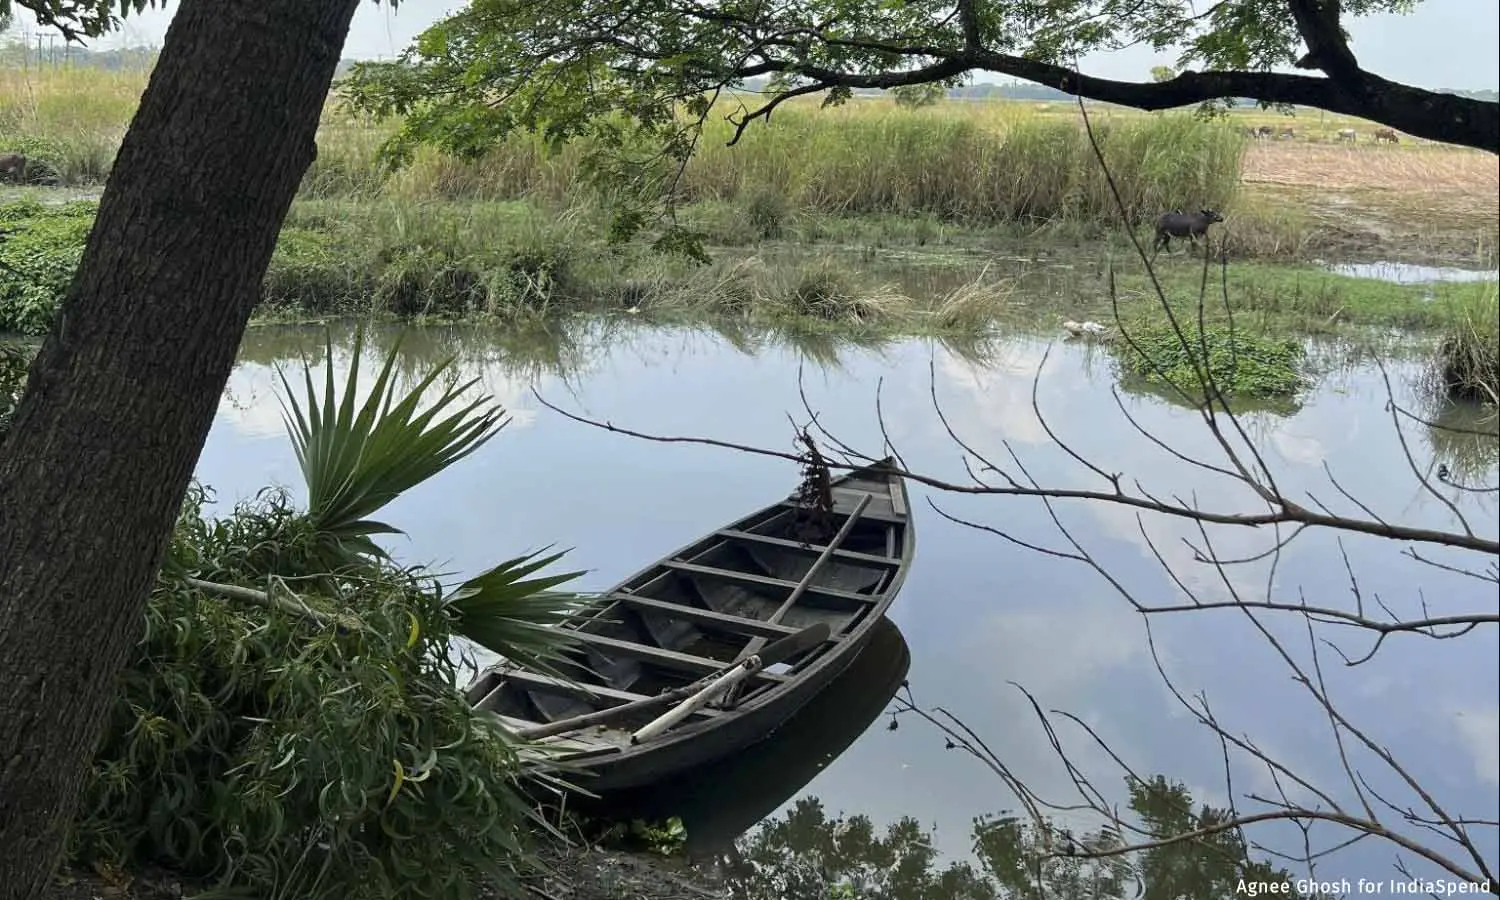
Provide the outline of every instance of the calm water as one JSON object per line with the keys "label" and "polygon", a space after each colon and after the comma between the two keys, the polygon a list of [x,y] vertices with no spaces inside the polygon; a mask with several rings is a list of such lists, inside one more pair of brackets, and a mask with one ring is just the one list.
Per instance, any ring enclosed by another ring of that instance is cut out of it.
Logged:
{"label": "calm water", "polygon": [[1493,281],[1500,277],[1496,270],[1480,270],[1451,267],[1436,267],[1393,262],[1336,264],[1329,267],[1330,271],[1343,275],[1360,278],[1374,278],[1402,284],[1430,283],[1444,281]]}
{"label": "calm water", "polygon": [[[974,451],[1015,471],[1007,447],[1042,484],[1098,490],[1104,486],[1054,444],[1032,409],[1033,380],[1046,352],[1052,353],[1036,384],[1037,401],[1055,434],[1105,469],[1162,496],[1194,497],[1200,509],[1254,510],[1246,490],[1178,460],[1132,430],[1119,407],[1180,452],[1212,460],[1212,440],[1195,413],[1146,394],[1116,393],[1109,358],[1086,346],[1018,337],[981,352],[914,341],[858,349],[823,340],[796,347],[750,335],[587,326],[558,345],[467,328],[409,332],[402,362],[414,373],[447,353],[512,412],[513,423],[479,453],[395,504],[382,517],[410,534],[393,546],[399,557],[467,576],[516,553],[550,544],[573,549],[563,563],[590,570],[575,587],[601,589],[664,553],[790,490],[798,476],[793,463],[704,446],[645,442],[569,421],[537,404],[530,387],[564,409],[651,434],[705,437],[791,451],[792,419],[803,422],[798,379],[829,430],[856,447],[878,454],[877,385],[887,433],[912,469],[966,485],[963,457],[932,408],[934,391],[950,424]],[[935,509],[1055,550],[1075,553],[1041,502],[1027,498],[954,496],[913,483],[919,554],[891,617],[910,649],[909,680],[919,703],[944,706],[969,723],[1016,774],[1049,800],[1078,800],[1018,683],[1045,709],[1066,710],[1090,725],[1140,774],[1159,773],[1187,784],[1198,800],[1224,806],[1228,797],[1219,745],[1163,686],[1141,617],[1098,571],[944,519]],[[1348,669],[1324,648],[1323,674],[1342,712],[1398,758],[1454,814],[1494,819],[1500,802],[1500,642],[1492,626],[1451,642],[1394,634],[1371,663]],[[1441,487],[1435,497],[1417,484],[1393,430],[1384,383],[1376,369],[1335,365],[1295,415],[1252,414],[1244,422],[1287,495],[1360,515],[1329,478],[1381,516],[1416,525],[1452,529],[1451,501],[1479,534],[1497,534],[1497,495]],[[1205,691],[1219,720],[1357,810],[1329,737],[1328,721],[1245,613],[1225,609],[1151,619],[1156,658],[1185,697]],[[833,812],[865,813],[879,826],[907,814],[933,827],[944,850],[965,854],[971,817],[1017,805],[1001,784],[974,762],[944,749],[942,736],[911,721],[895,731],[873,726],[805,786]],[[277,328],[251,331],[198,471],[225,501],[249,495],[269,482],[297,486],[301,478],[282,428],[273,363],[322,356],[322,330]],[[1226,580],[1194,559],[1198,531],[1186,522],[1143,521],[1126,506],[1056,503],[1057,518],[1110,576],[1145,603],[1183,602],[1156,553],[1205,601],[1225,598],[1228,585],[1250,599],[1265,597],[1269,563],[1234,566]],[[1494,585],[1416,563],[1394,542],[1350,536],[1342,544],[1364,592],[1406,615],[1496,610]],[[1350,580],[1331,536],[1308,531],[1282,553],[1273,578],[1278,600],[1350,608]],[[1410,422],[1403,433],[1417,469],[1426,474],[1442,464],[1467,482],[1495,484],[1496,439],[1444,437]],[[1069,755],[1108,795],[1116,796],[1124,775],[1078,726],[1057,721]],[[1357,847],[1323,866],[1323,876],[1391,878],[1389,850]],[[1220,557],[1250,557],[1272,546],[1268,531],[1221,527],[1210,534]],[[1369,751],[1349,749],[1366,780],[1399,806],[1418,802]],[[1284,613],[1260,616],[1288,653],[1306,665],[1311,658],[1305,623]],[[906,667],[893,650],[850,695],[884,701]],[[1234,796],[1275,792],[1265,766],[1242,758],[1234,764]],[[1390,368],[1398,403],[1417,406],[1415,367]],[[1320,625],[1320,634],[1357,656],[1370,641],[1349,631]],[[1492,866],[1500,855],[1493,830],[1477,836]],[[856,732],[877,715],[862,709],[845,717]],[[1474,425],[1463,413],[1446,412],[1447,422]],[[816,753],[839,754],[835,734]],[[350,364],[348,349],[335,349],[340,369]],[[762,815],[748,800],[736,815]]]}

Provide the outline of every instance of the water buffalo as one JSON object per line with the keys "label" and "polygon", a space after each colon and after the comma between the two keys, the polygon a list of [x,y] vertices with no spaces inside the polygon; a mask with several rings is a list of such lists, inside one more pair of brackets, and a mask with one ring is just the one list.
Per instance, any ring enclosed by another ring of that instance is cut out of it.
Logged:
{"label": "water buffalo", "polygon": [[19,153],[0,154],[0,180],[12,180],[21,185],[27,182],[27,161],[25,156]]}
{"label": "water buffalo", "polygon": [[1337,132],[1337,139],[1341,141],[1356,142],[1357,134],[1354,129],[1346,128],[1347,129],[1342,129]]}
{"label": "water buffalo", "polygon": [[1155,241],[1152,252],[1164,249],[1170,250],[1170,240],[1174,237],[1187,239],[1195,246],[1199,238],[1205,236],[1210,225],[1225,221],[1218,211],[1206,208],[1194,213],[1183,213],[1175,211],[1162,214],[1157,220]]}
{"label": "water buffalo", "polygon": [[1373,136],[1376,143],[1386,142],[1387,141],[1393,144],[1399,143],[1399,139],[1395,131],[1389,128],[1376,129]]}

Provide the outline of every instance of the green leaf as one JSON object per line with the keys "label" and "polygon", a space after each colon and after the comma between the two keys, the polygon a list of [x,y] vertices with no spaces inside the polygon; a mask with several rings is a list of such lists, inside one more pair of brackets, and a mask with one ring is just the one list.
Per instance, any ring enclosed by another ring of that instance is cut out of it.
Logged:
{"label": "green leaf", "polygon": [[303,362],[304,399],[299,402],[284,371],[277,369],[287,395],[282,399],[285,423],[308,490],[307,521],[317,534],[332,573],[389,557],[370,536],[402,533],[398,528],[369,518],[407,490],[425,482],[484,445],[509,422],[506,412],[485,395],[460,406],[460,397],[477,383],[477,379],[447,386],[424,408],[424,395],[452,365],[452,358],[439,363],[405,393],[399,392],[392,374],[400,349],[400,339],[393,344],[363,403],[359,399],[359,365],[364,344],[363,331],[355,335],[352,364],[341,388],[335,385],[332,342],[329,337],[321,395],[315,386],[310,363]]}
{"label": "green leaf", "polygon": [[443,599],[455,616],[455,630],[466,638],[516,664],[535,671],[561,675],[556,664],[564,658],[564,651],[575,643],[568,639],[567,630],[556,627],[581,615],[598,604],[595,598],[554,590],[584,573],[572,572],[533,578],[528,577],[562,558],[562,552],[543,557],[548,548],[510,559],[461,584]]}

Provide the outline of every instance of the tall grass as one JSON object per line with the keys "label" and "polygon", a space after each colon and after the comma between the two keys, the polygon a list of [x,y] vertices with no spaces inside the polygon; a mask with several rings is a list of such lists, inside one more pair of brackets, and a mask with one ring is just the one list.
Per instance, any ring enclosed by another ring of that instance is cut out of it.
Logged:
{"label": "tall grass", "polygon": [[0,152],[21,152],[42,165],[41,174],[52,175],[69,184],[103,181],[143,90],[148,73],[144,71],[111,71],[84,67],[48,68],[0,68]]}
{"label": "tall grass", "polygon": [[[699,150],[676,186],[683,203],[732,202],[753,212],[758,230],[773,235],[783,220],[800,214],[932,216],[945,221],[975,223],[1118,220],[1118,212],[1077,118],[1036,114],[1024,103],[952,103],[913,112],[882,100],[859,99],[839,108],[820,110],[811,104],[787,104],[770,123],[750,129],[737,147],[726,146],[732,132],[722,115],[711,115]],[[319,155],[303,183],[303,197],[418,201],[528,199],[559,207],[580,202],[582,146],[551,154],[531,136],[515,136],[475,164],[424,152],[402,172],[388,173],[378,165],[378,149],[391,128],[349,116],[336,99],[328,105],[319,137]],[[146,74],[63,67],[0,72],[0,147],[20,149],[49,165],[67,183],[103,177],[144,86]],[[1165,208],[1233,205],[1246,139],[1237,127],[1194,120],[1190,115],[1112,115],[1104,111],[1098,124],[1106,158],[1123,191],[1130,220]]]}
{"label": "tall grass", "polygon": [[1437,376],[1445,392],[1453,399],[1500,404],[1500,292],[1490,286],[1488,290],[1469,292],[1456,304],[1438,351]]}
{"label": "tall grass", "polygon": [[[771,124],[751,129],[736,147],[726,146],[732,132],[722,117],[712,116],[698,151],[677,182],[677,198],[684,203],[730,202],[743,207],[762,236],[775,237],[786,219],[800,214],[932,216],[942,220],[978,224],[1064,220],[1118,220],[1118,211],[1080,125],[1014,113],[994,104],[910,111],[876,101],[857,101],[833,111],[788,107]],[[326,197],[383,195],[411,201],[434,199],[533,199],[556,205],[579,201],[581,146],[549,155],[538,141],[526,136],[509,139],[477,163],[464,163],[429,152],[420,154],[412,167],[381,181],[374,162],[382,134],[377,127],[330,121],[322,129],[319,158],[303,186],[306,193]],[[1237,193],[1244,137],[1226,126],[1179,115],[1106,121],[1101,127],[1103,151],[1123,192],[1130,221],[1166,207],[1231,206]]]}

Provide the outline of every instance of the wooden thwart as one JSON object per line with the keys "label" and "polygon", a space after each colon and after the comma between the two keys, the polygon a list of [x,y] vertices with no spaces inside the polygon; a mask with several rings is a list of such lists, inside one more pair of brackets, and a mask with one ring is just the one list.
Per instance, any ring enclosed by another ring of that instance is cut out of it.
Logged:
{"label": "wooden thwart", "polygon": [[[811,544],[745,531],[726,529],[716,532],[717,536],[735,540],[764,545],[810,555],[819,553],[825,549],[824,545]],[[894,569],[903,565],[903,560],[898,558],[845,550],[835,550],[834,559],[851,563],[885,567]]]}
{"label": "wooden thwart", "polygon": [[[516,670],[507,674],[507,680],[534,689],[589,699],[612,701],[618,704],[636,703],[645,700],[655,700],[657,697],[612,688],[604,686],[574,682],[522,670]],[[475,706],[482,706],[483,701]]]}
{"label": "wooden thwart", "polygon": [[[800,599],[804,593],[825,597],[863,603],[873,603],[877,598],[861,593],[808,585],[805,576],[801,583],[772,577],[674,560],[663,561],[664,566],[684,573],[773,588],[788,589],[792,591],[792,600]],[[821,555],[810,572],[816,572],[819,562],[827,562],[827,555]]]}
{"label": "wooden thwart", "polygon": [[831,631],[826,623],[817,623],[772,643],[758,654],[748,654],[711,682],[676,707],[634,732],[631,737],[631,744],[642,743],[660,735],[702,708],[713,697],[742,683],[765,666],[776,664],[828,640]]}
{"label": "wooden thwart", "polygon": [[604,724],[643,710],[685,701],[683,706],[647,725],[648,737],[670,727],[690,715],[719,715],[718,711],[701,709],[703,702],[725,686],[761,673],[761,669],[827,640],[829,636],[828,626],[822,622],[809,627],[797,630],[772,642],[759,657],[753,656],[719,668],[713,675],[654,697],[641,697],[621,705],[531,728],[518,729],[515,733],[519,739],[530,741]]}
{"label": "wooden thwart", "polygon": [[[887,524],[906,524],[907,519],[896,515],[877,512],[862,513],[861,519]],[[788,500],[782,502],[781,506],[790,509],[803,509],[802,505],[797,500]],[[865,492],[864,497],[869,498],[871,494]]]}
{"label": "wooden thwart", "polygon": [[[718,673],[727,663],[722,661],[650,646],[579,630],[569,635],[569,638],[609,651],[684,671],[701,674]],[[759,677],[775,681],[786,681],[785,677],[771,673],[759,673]]]}
{"label": "wooden thwart", "polygon": [[[766,621],[773,624],[779,623],[809,589],[812,581],[852,531],[873,498],[868,492],[859,501],[840,529],[797,584],[789,596]],[[753,638],[738,656],[737,661],[754,656],[765,646],[765,639]],[[731,685],[724,699],[725,706],[733,703],[736,694],[735,685]]]}
{"label": "wooden thwart", "polygon": [[634,594],[617,593],[606,598],[641,610],[659,613],[665,617],[713,626],[735,633],[772,639],[797,633],[798,629],[787,626],[769,623],[758,619],[718,612],[698,607],[691,607]]}

